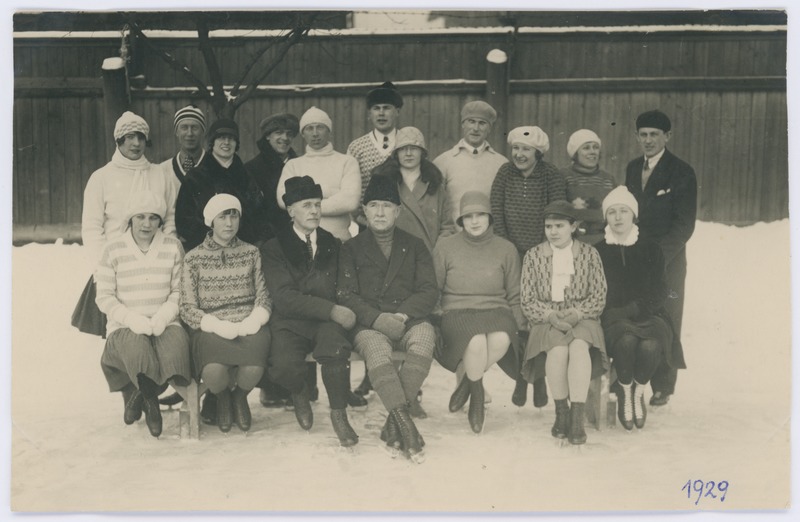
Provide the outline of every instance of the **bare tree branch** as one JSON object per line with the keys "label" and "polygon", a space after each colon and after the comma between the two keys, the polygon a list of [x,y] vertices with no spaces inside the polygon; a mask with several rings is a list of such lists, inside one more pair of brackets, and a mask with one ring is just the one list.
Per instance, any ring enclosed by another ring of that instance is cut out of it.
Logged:
{"label": "bare tree branch", "polygon": [[137,35],[144,44],[173,69],[179,72],[197,88],[201,95],[208,100],[212,97],[208,90],[207,85],[191,71],[189,67],[169,53],[158,47],[153,44],[142,31],[139,27],[137,23],[131,20],[128,25],[132,32]]}
{"label": "bare tree branch", "polygon": [[204,17],[201,16],[196,19],[197,30],[199,39],[199,47],[209,72],[213,91],[212,100],[212,105],[216,113],[220,114],[227,101],[224,90],[222,75],[215,55],[213,49],[210,44],[208,24]]}
{"label": "bare tree branch", "polygon": [[239,79],[234,85],[230,95],[234,96],[238,95],[240,89],[250,72],[266,52],[277,44],[287,39],[290,35],[290,33],[273,38],[264,46],[260,49],[256,51],[249,62],[246,65]]}

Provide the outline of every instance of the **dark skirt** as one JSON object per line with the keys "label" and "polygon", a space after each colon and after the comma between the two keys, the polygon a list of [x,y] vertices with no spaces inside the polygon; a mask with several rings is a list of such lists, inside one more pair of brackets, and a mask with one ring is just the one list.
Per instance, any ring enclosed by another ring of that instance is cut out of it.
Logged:
{"label": "dark skirt", "polygon": [[203,369],[207,364],[214,363],[230,366],[258,366],[266,368],[271,340],[271,335],[269,329],[265,324],[256,334],[238,337],[232,340],[225,339],[213,333],[204,332],[199,330],[195,332],[192,338],[192,355],[195,372],[195,376],[199,378]]}
{"label": "dark skirt", "polygon": [[113,331],[106,343],[101,359],[101,367],[108,383],[110,391],[115,392],[120,390],[130,383],[138,387],[138,375],[143,374],[159,385],[164,384],[169,378],[176,377],[179,385],[187,385],[191,377],[191,368],[189,354],[189,337],[181,326],[170,325],[160,336],[151,336],[133,333],[129,328],[121,328]]}
{"label": "dark skirt", "polygon": [[100,311],[96,303],[96,285],[91,275],[81,294],[71,317],[71,324],[81,332],[106,338],[106,329],[107,319],[105,314]]}
{"label": "dark skirt", "polygon": [[529,383],[544,376],[545,365],[541,363],[541,356],[556,346],[565,346],[575,339],[581,339],[589,343],[592,366],[592,378],[597,377],[608,371],[609,367],[608,357],[606,351],[604,334],[599,321],[592,319],[582,319],[572,329],[565,333],[555,328],[549,323],[532,324],[523,360],[522,374]]}
{"label": "dark skirt", "polygon": [[610,356],[614,357],[614,347],[622,336],[626,334],[630,334],[642,340],[651,340],[656,341],[661,349],[662,353],[672,344],[673,338],[673,334],[672,327],[662,318],[657,316],[653,316],[643,321],[637,322],[625,319],[616,322],[604,328],[606,345]]}
{"label": "dark skirt", "polygon": [[441,321],[441,328],[442,342],[437,344],[437,348],[434,355],[439,364],[454,373],[457,366],[462,359],[467,346],[474,336],[496,332],[507,332],[512,346],[498,362],[498,366],[514,380],[519,374],[520,346],[516,322],[510,310],[499,308],[489,310],[477,310],[471,309],[446,311],[443,315]]}

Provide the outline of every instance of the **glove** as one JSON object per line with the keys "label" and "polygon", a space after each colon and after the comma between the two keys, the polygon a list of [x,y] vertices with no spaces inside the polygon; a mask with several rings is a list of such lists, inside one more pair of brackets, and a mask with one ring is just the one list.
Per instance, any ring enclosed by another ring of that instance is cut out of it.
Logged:
{"label": "glove", "polygon": [[153,336],[159,336],[163,334],[165,330],[168,323],[165,319],[157,314],[150,318],[150,324]]}
{"label": "glove", "polygon": [[238,324],[238,335],[243,336],[252,335],[258,332],[262,326],[268,322],[271,313],[266,309],[260,306],[257,306],[252,310],[250,315]]}
{"label": "glove", "polygon": [[394,341],[400,340],[405,332],[405,324],[389,313],[381,313],[372,325],[374,329],[384,334],[390,339]]}
{"label": "glove", "polygon": [[560,318],[558,311],[553,311],[548,315],[548,320],[551,325],[558,330],[566,333],[567,331],[571,329],[571,325]]}
{"label": "glove", "polygon": [[211,314],[206,314],[201,318],[200,328],[203,332],[210,333],[216,333],[218,325],[221,321],[217,318]]}
{"label": "glove", "polygon": [[395,313],[391,315],[404,324],[408,321],[409,317],[405,314],[399,313]]}
{"label": "glove", "polygon": [[239,325],[240,324],[225,320],[220,320],[215,333],[221,337],[230,340],[232,340],[239,336]]}
{"label": "glove", "polygon": [[330,319],[343,327],[344,329],[349,330],[355,326],[357,317],[353,311],[344,306],[338,305],[334,305],[330,312]]}
{"label": "glove", "polygon": [[569,323],[570,326],[573,327],[581,320],[582,314],[577,310],[573,308],[562,312],[560,312],[560,316],[563,321]]}
{"label": "glove", "polygon": [[164,331],[169,323],[173,321],[178,316],[178,309],[177,305],[166,301],[150,319],[151,326],[153,331],[153,335],[160,336]]}
{"label": "glove", "polygon": [[128,327],[132,331],[137,334],[144,335],[151,335],[154,333],[150,323],[150,319],[140,314],[133,312],[129,312],[125,317],[124,325]]}

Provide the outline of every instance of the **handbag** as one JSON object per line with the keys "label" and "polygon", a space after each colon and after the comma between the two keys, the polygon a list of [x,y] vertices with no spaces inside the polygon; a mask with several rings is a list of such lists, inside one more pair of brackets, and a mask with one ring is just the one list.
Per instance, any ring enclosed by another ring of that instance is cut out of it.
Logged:
{"label": "handbag", "polygon": [[107,319],[106,315],[100,311],[95,301],[96,295],[96,286],[91,275],[81,294],[71,317],[71,324],[83,333],[99,336],[105,340]]}

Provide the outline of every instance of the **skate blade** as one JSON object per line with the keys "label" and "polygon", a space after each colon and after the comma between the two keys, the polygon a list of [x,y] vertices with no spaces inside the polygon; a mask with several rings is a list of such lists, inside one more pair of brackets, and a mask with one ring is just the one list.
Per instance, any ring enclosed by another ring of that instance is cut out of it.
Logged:
{"label": "skate blade", "polygon": [[383,448],[386,453],[391,457],[389,458],[395,459],[402,454],[402,450],[393,446],[383,445]]}
{"label": "skate blade", "polygon": [[409,460],[416,464],[421,464],[425,462],[426,458],[426,457],[424,452],[420,452],[413,455],[409,455]]}

